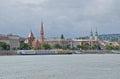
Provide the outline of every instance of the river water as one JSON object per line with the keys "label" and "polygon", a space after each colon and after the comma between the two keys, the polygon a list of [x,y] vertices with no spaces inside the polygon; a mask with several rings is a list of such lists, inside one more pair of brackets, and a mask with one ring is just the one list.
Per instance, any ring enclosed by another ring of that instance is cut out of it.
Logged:
{"label": "river water", "polygon": [[116,54],[89,54],[87,55],[37,55],[31,56],[1,56],[0,59],[0,79],[120,79],[120,55]]}

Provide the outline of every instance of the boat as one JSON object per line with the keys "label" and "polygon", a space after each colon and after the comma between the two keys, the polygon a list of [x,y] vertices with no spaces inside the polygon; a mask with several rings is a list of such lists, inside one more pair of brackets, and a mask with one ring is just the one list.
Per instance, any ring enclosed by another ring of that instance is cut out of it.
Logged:
{"label": "boat", "polygon": [[18,50],[17,53],[17,55],[33,55],[38,54],[33,50]]}
{"label": "boat", "polygon": [[56,53],[59,54],[72,54],[73,53],[72,50],[67,50],[60,49],[56,50]]}
{"label": "boat", "polygon": [[55,55],[68,54],[72,54],[72,51],[68,50],[18,50],[17,53],[17,55]]}
{"label": "boat", "polygon": [[112,53],[116,54],[120,54],[120,50],[112,50]]}

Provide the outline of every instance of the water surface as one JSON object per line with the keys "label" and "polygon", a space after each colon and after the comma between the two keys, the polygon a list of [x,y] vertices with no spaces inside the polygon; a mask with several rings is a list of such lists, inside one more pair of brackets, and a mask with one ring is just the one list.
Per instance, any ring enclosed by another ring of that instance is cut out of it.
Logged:
{"label": "water surface", "polygon": [[0,79],[120,79],[120,55],[116,54],[112,55],[113,54],[90,54],[86,55],[46,55],[22,56],[0,56]]}

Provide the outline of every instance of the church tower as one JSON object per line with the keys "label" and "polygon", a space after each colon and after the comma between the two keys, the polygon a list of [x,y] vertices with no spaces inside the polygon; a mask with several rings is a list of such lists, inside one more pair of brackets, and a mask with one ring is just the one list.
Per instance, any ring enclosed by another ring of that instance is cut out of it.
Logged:
{"label": "church tower", "polygon": [[89,39],[90,43],[90,46],[93,46],[93,42],[94,38],[92,28],[91,30]]}
{"label": "church tower", "polygon": [[93,40],[94,39],[92,30],[91,28],[90,38],[89,36],[90,40]]}
{"label": "church tower", "polygon": [[95,41],[98,41],[98,33],[96,28],[95,37]]}
{"label": "church tower", "polygon": [[41,20],[41,25],[40,36],[40,43],[42,44],[44,41],[44,31],[43,26],[43,22]]}
{"label": "church tower", "polygon": [[30,44],[28,45],[32,46],[32,42],[33,42],[35,38],[31,30],[30,32],[27,39],[26,38],[25,43]]}

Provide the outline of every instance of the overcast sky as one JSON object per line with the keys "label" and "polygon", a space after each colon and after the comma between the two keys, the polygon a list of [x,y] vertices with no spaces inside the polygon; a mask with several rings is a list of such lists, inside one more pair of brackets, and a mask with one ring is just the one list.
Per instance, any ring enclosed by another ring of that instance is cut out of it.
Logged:
{"label": "overcast sky", "polygon": [[90,33],[92,27],[94,33],[97,27],[99,34],[101,34],[120,33],[120,0],[0,0],[0,33],[2,34],[6,34],[10,33],[19,35],[25,37],[27,37],[30,30],[32,30],[35,36],[38,37],[39,37],[40,25],[42,19],[44,23],[45,38],[46,37],[60,37],[61,34],[64,34],[64,36],[69,38],[72,37],[88,36]]}

